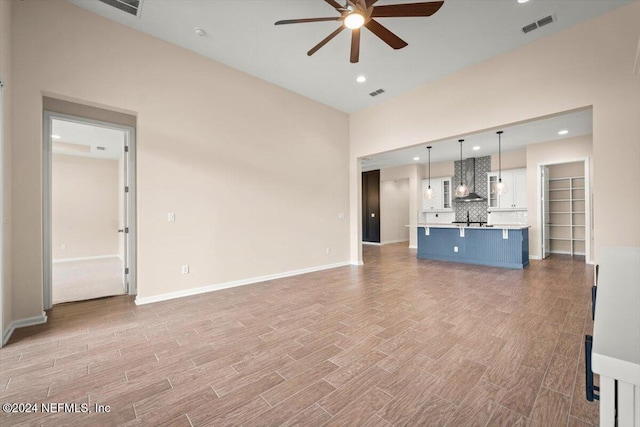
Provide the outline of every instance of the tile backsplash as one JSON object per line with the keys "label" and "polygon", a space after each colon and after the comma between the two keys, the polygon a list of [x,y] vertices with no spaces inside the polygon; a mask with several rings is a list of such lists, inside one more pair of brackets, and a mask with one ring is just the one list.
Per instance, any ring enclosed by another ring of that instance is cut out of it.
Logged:
{"label": "tile backsplash", "polygon": [[[469,213],[469,217],[472,222],[477,221],[487,222],[487,201],[469,202],[456,202],[454,194],[453,206],[455,213],[455,221],[467,221],[467,212]],[[491,171],[491,156],[479,157],[475,159],[475,193],[486,198],[488,194],[487,189],[487,173]],[[454,190],[460,182],[463,174],[463,168],[464,162],[456,161],[454,163],[455,177],[452,186]]]}

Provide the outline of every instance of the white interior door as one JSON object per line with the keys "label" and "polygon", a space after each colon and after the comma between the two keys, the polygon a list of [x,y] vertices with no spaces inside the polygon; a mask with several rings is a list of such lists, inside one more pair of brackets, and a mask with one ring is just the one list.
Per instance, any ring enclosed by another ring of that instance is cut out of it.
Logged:
{"label": "white interior door", "polygon": [[[136,292],[135,275],[135,128],[57,113],[45,112],[44,129],[43,177],[44,195],[44,287],[43,300],[45,309],[51,308],[54,303],[77,301]],[[67,202],[65,198],[74,197],[75,203]]]}
{"label": "white interior door", "polygon": [[542,246],[542,259],[548,257],[550,249],[550,224],[549,201],[549,168],[543,165],[541,173],[541,180],[542,198],[541,202],[542,218],[542,229],[543,233]]}

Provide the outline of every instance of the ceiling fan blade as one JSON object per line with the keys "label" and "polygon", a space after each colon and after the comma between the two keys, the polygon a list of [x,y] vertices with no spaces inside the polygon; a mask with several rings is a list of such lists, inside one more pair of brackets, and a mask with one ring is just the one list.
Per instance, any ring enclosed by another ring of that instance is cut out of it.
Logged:
{"label": "ceiling fan blade", "polygon": [[360,34],[361,30],[359,28],[352,30],[351,52],[350,55],[350,63],[359,63],[360,39]]}
{"label": "ceiling fan blade", "polygon": [[342,17],[330,17],[332,18],[326,17],[328,18],[316,18],[300,19],[282,20],[275,22],[275,25],[291,24],[302,23],[316,22],[331,21],[338,21],[342,20]]}
{"label": "ceiling fan blade", "polygon": [[394,49],[401,49],[409,45],[403,40],[389,30],[374,19],[372,19],[364,25],[378,37]]}
{"label": "ceiling fan blade", "polygon": [[336,9],[336,10],[341,11],[345,10],[345,6],[341,5],[334,0],[325,0],[326,4],[327,3]]}
{"label": "ceiling fan blade", "polygon": [[407,17],[430,16],[436,13],[440,9],[444,2],[442,1],[438,1],[434,2],[400,4],[375,6],[371,16],[379,18],[382,17]]}
{"label": "ceiling fan blade", "polygon": [[341,26],[333,32],[319,43],[310,50],[307,53],[308,56],[311,56],[332,39],[345,29],[345,26]]}
{"label": "ceiling fan blade", "polygon": [[366,4],[367,8],[372,6],[372,5],[378,1],[379,0],[366,0]]}

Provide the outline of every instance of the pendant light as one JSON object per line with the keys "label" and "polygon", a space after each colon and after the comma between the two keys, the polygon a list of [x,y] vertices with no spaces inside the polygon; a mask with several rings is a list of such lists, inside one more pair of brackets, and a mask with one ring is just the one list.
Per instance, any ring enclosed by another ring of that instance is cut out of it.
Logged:
{"label": "pendant light", "polygon": [[464,138],[459,140],[460,146],[460,171],[461,169],[460,183],[457,187],[455,191],[455,196],[458,198],[465,197],[469,195],[469,191],[468,187],[464,184],[463,180],[464,172],[464,167],[462,155],[462,143],[464,142]]}
{"label": "pendant light", "polygon": [[430,151],[432,147],[433,146],[427,146],[428,152],[428,187],[423,196],[427,199],[431,199],[435,196],[435,192],[431,187],[430,182],[431,184],[430,163]]}
{"label": "pendant light", "polygon": [[495,184],[495,188],[494,192],[500,195],[507,193],[508,189],[506,184],[502,181],[501,176],[501,136],[503,132],[504,131],[499,131],[497,132],[499,139],[499,172],[498,181],[496,185]]}

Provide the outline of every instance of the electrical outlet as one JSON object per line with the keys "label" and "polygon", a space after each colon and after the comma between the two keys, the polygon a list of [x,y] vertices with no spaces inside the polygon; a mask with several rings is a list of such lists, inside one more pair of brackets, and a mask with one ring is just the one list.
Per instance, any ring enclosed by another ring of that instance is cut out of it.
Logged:
{"label": "electrical outlet", "polygon": [[67,246],[66,244],[62,244],[60,248],[62,250],[67,250]]}
{"label": "electrical outlet", "polygon": [[331,248],[327,247],[326,249],[326,253],[327,255],[331,253]]}
{"label": "electrical outlet", "polygon": [[187,265],[183,265],[182,268],[182,274],[189,274],[190,271],[188,263]]}
{"label": "electrical outlet", "polygon": [[338,215],[338,219],[340,220],[344,220],[345,216],[345,214],[343,213],[339,213]]}
{"label": "electrical outlet", "polygon": [[168,222],[175,222],[175,213],[171,212],[169,212],[168,215]]}
{"label": "electrical outlet", "polygon": [[458,247],[456,246],[454,246],[454,252],[457,253],[458,251]]}

